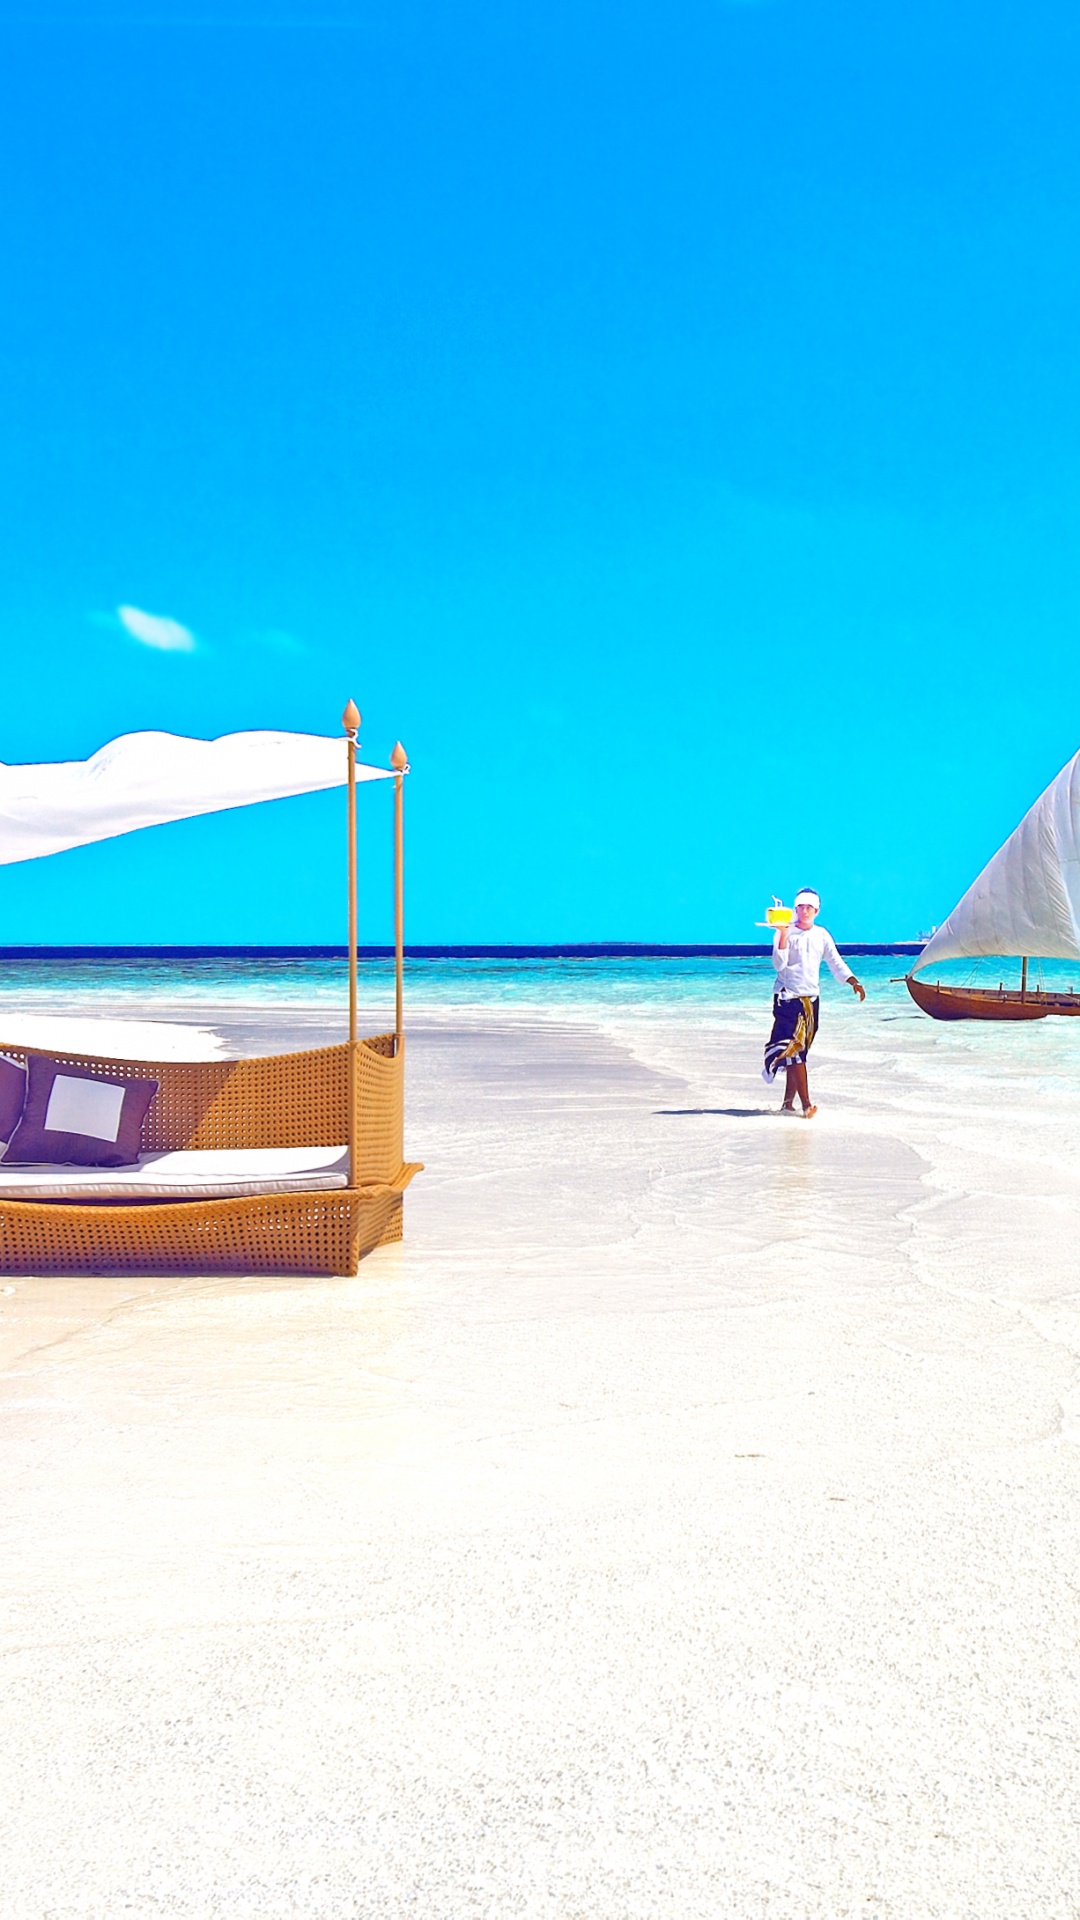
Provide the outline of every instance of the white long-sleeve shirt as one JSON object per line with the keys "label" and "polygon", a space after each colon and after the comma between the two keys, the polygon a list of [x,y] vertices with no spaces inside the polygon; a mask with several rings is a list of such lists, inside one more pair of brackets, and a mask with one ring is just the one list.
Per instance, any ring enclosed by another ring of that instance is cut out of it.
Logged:
{"label": "white long-sleeve shirt", "polygon": [[836,980],[846,982],[854,977],[827,930],[818,924],[802,931],[793,923],[787,930],[787,945],[782,950],[779,945],[779,931],[774,937],[772,961],[777,973],[776,992],[783,998],[816,998],[819,993],[820,968],[823,958]]}

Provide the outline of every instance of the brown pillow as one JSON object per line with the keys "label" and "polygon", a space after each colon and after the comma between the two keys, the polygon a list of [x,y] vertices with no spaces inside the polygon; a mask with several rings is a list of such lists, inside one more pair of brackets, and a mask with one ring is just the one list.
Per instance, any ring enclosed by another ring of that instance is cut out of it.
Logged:
{"label": "brown pillow", "polygon": [[1,1165],[35,1163],[114,1167],[136,1164],[139,1156],[142,1123],[160,1084],[151,1078],[127,1079],[106,1076],[33,1054],[28,1057],[28,1085],[22,1118],[4,1153]]}
{"label": "brown pillow", "polygon": [[0,1142],[8,1142],[18,1125],[23,1111],[27,1087],[27,1070],[21,1063],[4,1054],[0,1054]]}

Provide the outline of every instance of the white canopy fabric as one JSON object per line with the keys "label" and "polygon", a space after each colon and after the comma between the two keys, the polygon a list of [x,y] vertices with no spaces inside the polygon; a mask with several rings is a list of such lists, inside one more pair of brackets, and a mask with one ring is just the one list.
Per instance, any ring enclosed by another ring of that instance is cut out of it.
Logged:
{"label": "white canopy fabric", "polygon": [[1080,752],[1042,794],[929,941],[912,970],[917,971],[934,961],[985,955],[1080,959]]}
{"label": "white canopy fabric", "polygon": [[[110,742],[85,761],[34,765],[0,765],[0,865],[25,861],[166,822],[343,785],[347,779],[347,739],[254,730],[207,741],[159,732],[130,733]],[[392,770],[357,764],[357,780],[393,779]]]}

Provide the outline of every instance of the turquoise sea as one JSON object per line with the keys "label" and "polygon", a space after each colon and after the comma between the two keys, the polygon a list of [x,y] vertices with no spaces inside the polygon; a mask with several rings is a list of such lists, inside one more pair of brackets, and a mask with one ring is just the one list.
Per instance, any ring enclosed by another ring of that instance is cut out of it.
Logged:
{"label": "turquoise sea", "polygon": [[[626,959],[466,959],[412,960],[406,966],[407,1003],[419,1012],[464,1008],[538,1015],[594,1011],[676,1015],[767,1006],[773,973],[768,958]],[[0,1009],[68,1008],[73,1013],[90,1013],[95,1006],[119,1011],[126,1003],[143,1018],[157,1002],[163,1019],[200,1006],[249,1005],[318,1008],[345,1007],[348,977],[342,959],[26,960],[0,962]],[[901,982],[912,961],[907,955],[852,956],[852,966],[873,994],[915,1012]],[[360,1001],[370,1009],[393,1005],[393,969],[390,960],[366,961],[360,966]],[[968,962],[931,969],[931,976],[956,981],[972,976],[985,986],[1019,978],[1016,962],[985,961],[976,973]],[[1080,963],[1046,962],[1041,975],[1047,985],[1080,991]],[[849,996],[823,973],[825,1002]]]}

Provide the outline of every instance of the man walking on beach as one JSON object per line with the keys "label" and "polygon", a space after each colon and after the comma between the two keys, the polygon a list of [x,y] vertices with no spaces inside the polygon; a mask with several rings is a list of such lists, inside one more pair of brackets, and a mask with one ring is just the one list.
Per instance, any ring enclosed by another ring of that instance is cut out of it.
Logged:
{"label": "man walking on beach", "polygon": [[827,930],[814,924],[821,906],[818,894],[812,889],[801,889],[794,898],[794,925],[780,927],[774,936],[772,961],[776,972],[772,1031],[765,1049],[764,1079],[771,1084],[781,1066],[786,1071],[786,1090],[781,1112],[794,1115],[796,1094],[801,1102],[803,1118],[810,1119],[818,1110],[809,1100],[806,1059],[817,1031],[819,1016],[819,975],[823,958],[836,980],[849,984],[862,1002],[866,991],[844,962]]}

